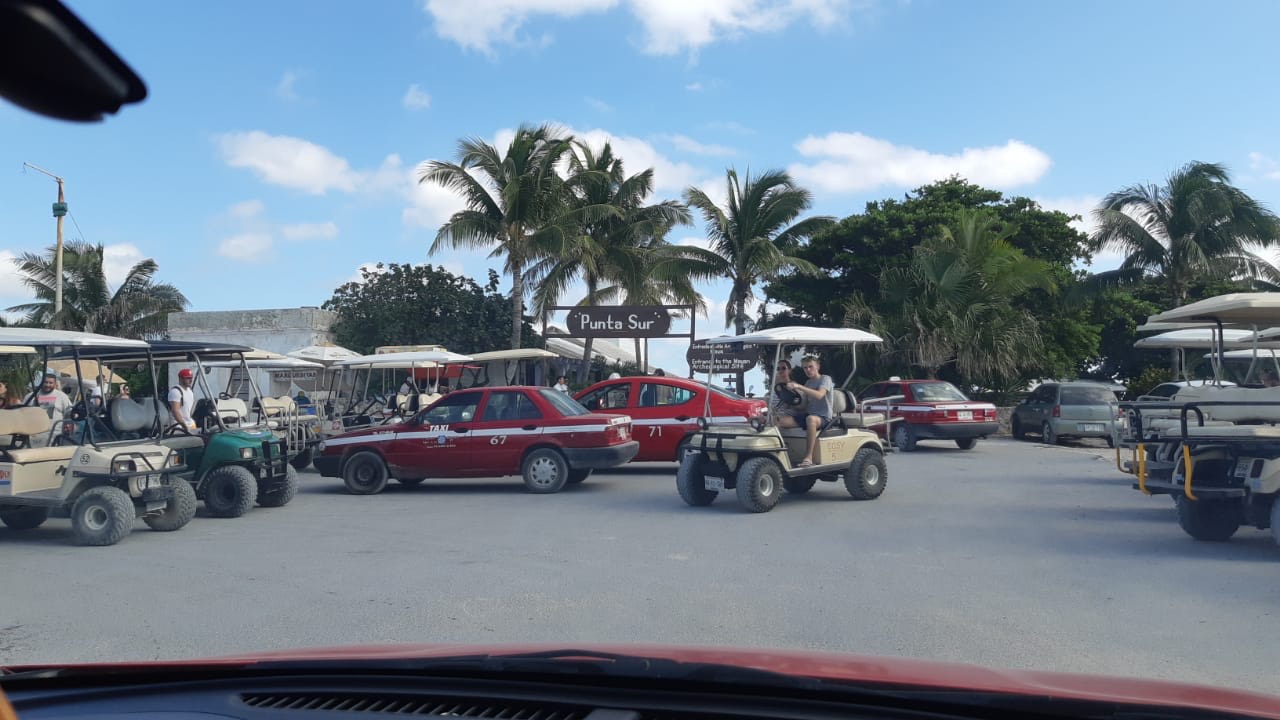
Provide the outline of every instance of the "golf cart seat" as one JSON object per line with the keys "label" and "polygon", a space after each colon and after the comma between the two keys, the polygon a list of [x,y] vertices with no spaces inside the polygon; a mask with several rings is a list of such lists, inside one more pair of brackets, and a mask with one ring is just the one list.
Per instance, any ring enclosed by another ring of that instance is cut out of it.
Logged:
{"label": "golf cart seat", "polygon": [[219,398],[216,403],[217,413],[224,423],[239,424],[245,421],[249,415],[248,407],[244,400],[240,398]]}
{"label": "golf cart seat", "polygon": [[886,416],[882,413],[868,412],[858,412],[859,405],[851,391],[843,389],[835,389],[833,397],[833,410],[840,426],[847,429],[858,429],[883,424]]}
{"label": "golf cart seat", "polygon": [[44,408],[33,406],[0,410],[0,436],[8,439],[4,454],[12,458],[13,454],[26,451],[30,444],[30,438],[47,433],[53,424]]}
{"label": "golf cart seat", "polygon": [[267,417],[277,417],[284,414],[291,414],[295,412],[296,408],[296,404],[292,398],[286,397],[279,398],[267,397],[263,397],[260,402],[264,413]]}
{"label": "golf cart seat", "polygon": [[[1187,430],[1187,437],[1195,439],[1253,439],[1274,442],[1280,439],[1280,427],[1269,425],[1236,425],[1229,423],[1211,424],[1207,421],[1205,426],[1190,426]],[[1181,437],[1181,432],[1180,428],[1175,427],[1161,434],[1162,439],[1177,439]]]}
{"label": "golf cart seat", "polygon": [[205,442],[203,438],[199,435],[176,434],[161,439],[160,444],[168,448],[176,450],[199,448],[204,446]]}
{"label": "golf cart seat", "polygon": [[[1171,434],[1176,437],[1180,432],[1180,420],[1176,417],[1158,417],[1148,419],[1144,414],[1143,421],[1143,430],[1158,433],[1162,436]],[[1235,423],[1219,420],[1205,420],[1204,427],[1216,427],[1231,426]],[[1197,425],[1193,416],[1189,421],[1189,431]]]}
{"label": "golf cart seat", "polygon": [[1242,405],[1210,406],[1202,408],[1205,415],[1216,420],[1236,422],[1280,422],[1280,387],[1251,387],[1211,385],[1181,388],[1174,398],[1174,402],[1181,403],[1196,401],[1233,402],[1277,402],[1275,406],[1250,406]]}
{"label": "golf cart seat", "polygon": [[108,411],[110,426],[115,432],[120,434],[133,433],[153,426],[156,419],[157,412],[154,400],[148,399],[140,401],[127,398],[117,398],[111,402]]}

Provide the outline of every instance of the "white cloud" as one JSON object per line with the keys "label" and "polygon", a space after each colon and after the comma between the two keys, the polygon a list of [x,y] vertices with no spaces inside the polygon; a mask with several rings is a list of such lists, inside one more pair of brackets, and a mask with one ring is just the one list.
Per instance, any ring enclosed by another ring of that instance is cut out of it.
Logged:
{"label": "white cloud", "polygon": [[315,223],[301,223],[281,226],[280,231],[282,236],[288,240],[331,239],[336,238],[339,233],[339,227],[332,221]]}
{"label": "white cloud", "polygon": [[819,159],[811,164],[797,163],[789,167],[790,174],[802,184],[816,190],[837,193],[860,192],[883,186],[914,187],[956,175],[980,185],[998,188],[1009,188],[1033,182],[1041,178],[1051,165],[1050,157],[1040,150],[1018,140],[1009,140],[1005,145],[965,149],[953,155],[937,154],[856,133],[833,132],[821,137],[809,136],[796,145],[803,156]]}
{"label": "white cloud", "polygon": [[[667,55],[693,51],[721,39],[733,39],[748,33],[780,31],[794,22],[806,20],[816,27],[824,29],[843,24],[854,0],[625,0],[625,5],[643,27],[642,50],[652,54]],[[492,55],[495,44],[528,44],[519,35],[519,31],[530,18],[537,16],[568,18],[614,9],[620,0],[471,0],[465,3],[454,0],[425,0],[424,9],[434,19],[437,34],[464,47]],[[540,45],[550,40],[545,34]]]}
{"label": "white cloud", "polygon": [[379,269],[376,262],[367,262],[360,265],[353,274],[344,280],[342,284],[353,282],[363,282],[363,272],[366,271],[377,274],[386,272],[386,269]]}
{"label": "white cloud", "polygon": [[270,234],[258,232],[247,232],[231,236],[221,241],[217,249],[218,254],[229,259],[250,262],[255,262],[263,259],[270,253],[272,246],[272,238]]}
{"label": "white cloud", "polygon": [[681,134],[662,136],[672,143],[677,149],[694,154],[713,156],[723,156],[734,155],[737,151],[733,148],[724,145],[703,143]]}
{"label": "white cloud", "polygon": [[590,107],[600,112],[608,113],[614,110],[613,106],[599,99],[587,96],[584,100]]}
{"label": "white cloud", "polygon": [[296,89],[296,84],[300,75],[292,70],[284,72],[276,87],[276,94],[280,99],[288,101],[295,101],[300,99]]}
{"label": "white cloud", "polygon": [[1250,164],[1250,170],[1259,174],[1263,177],[1270,180],[1280,180],[1280,162],[1260,152],[1250,152],[1248,156]]}
{"label": "white cloud", "polygon": [[261,131],[227,133],[217,137],[217,141],[225,161],[232,167],[251,169],[264,182],[302,190],[311,194],[321,195],[331,190],[351,192],[357,188],[359,177],[347,161],[324,147],[296,137],[270,135]]}
{"label": "white cloud", "polygon": [[409,178],[406,193],[411,205],[402,211],[402,223],[407,226],[425,228],[435,233],[455,212],[464,209],[463,199],[454,192],[435,183],[418,184],[415,170],[414,175]]}
{"label": "white cloud", "polygon": [[[677,196],[687,187],[695,184],[705,173],[691,164],[672,160],[661,153],[648,142],[636,137],[615,135],[603,129],[593,129],[581,131],[566,127],[567,131],[593,148],[600,148],[606,141],[610,142],[616,155],[624,160],[627,174],[634,174],[649,168],[654,168],[654,188],[656,193]],[[509,133],[506,142],[511,142]]]}
{"label": "white cloud", "polygon": [[693,82],[685,85],[685,90],[692,92],[697,92],[703,90],[703,84],[700,82]]}
{"label": "white cloud", "polygon": [[426,92],[417,84],[411,84],[403,97],[402,102],[405,108],[412,110],[424,110],[429,108],[431,104],[431,96]]}
{"label": "white cloud", "polygon": [[711,121],[706,124],[709,129],[725,131],[741,135],[754,135],[756,131],[736,121]]}
{"label": "white cloud", "polygon": [[20,315],[7,313],[6,308],[32,301],[33,296],[22,283],[22,278],[14,261],[19,254],[9,250],[0,250],[0,315],[12,319],[18,319]]}
{"label": "white cloud", "polygon": [[104,246],[103,257],[103,271],[110,288],[118,288],[134,265],[145,258],[139,248],[132,244],[124,243]]}
{"label": "white cloud", "polygon": [[240,202],[233,205],[228,209],[227,214],[231,217],[238,220],[249,220],[261,216],[265,210],[265,204],[260,200],[255,199]]}

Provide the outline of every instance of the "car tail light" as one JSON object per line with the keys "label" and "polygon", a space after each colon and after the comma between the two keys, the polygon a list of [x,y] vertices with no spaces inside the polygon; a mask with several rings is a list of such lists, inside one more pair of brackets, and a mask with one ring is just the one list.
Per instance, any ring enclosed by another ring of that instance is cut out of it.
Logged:
{"label": "car tail light", "polygon": [[1061,411],[1059,405],[1054,405],[1052,411],[1052,416],[1056,418],[1061,416]]}

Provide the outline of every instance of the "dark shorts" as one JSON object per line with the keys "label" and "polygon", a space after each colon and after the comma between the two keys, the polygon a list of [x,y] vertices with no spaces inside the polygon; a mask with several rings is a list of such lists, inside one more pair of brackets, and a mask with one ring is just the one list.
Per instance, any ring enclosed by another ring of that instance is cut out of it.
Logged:
{"label": "dark shorts", "polygon": [[804,412],[798,412],[789,414],[796,423],[798,427],[807,429],[808,425],[807,420],[810,417],[818,417],[821,421],[818,430],[823,431],[831,425],[832,419],[823,417],[816,414]]}

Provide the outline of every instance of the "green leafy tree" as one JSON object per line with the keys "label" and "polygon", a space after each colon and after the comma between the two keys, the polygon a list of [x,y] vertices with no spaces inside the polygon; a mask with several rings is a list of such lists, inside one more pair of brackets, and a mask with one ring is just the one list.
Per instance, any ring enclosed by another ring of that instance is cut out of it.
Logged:
{"label": "green leafy tree", "polygon": [[61,312],[55,312],[56,284],[56,248],[50,247],[45,255],[26,252],[14,260],[25,286],[35,294],[36,301],[10,307],[7,311],[25,314],[25,324],[56,329],[84,331],[120,337],[146,339],[162,337],[166,330],[168,313],[184,311],[189,302],[173,284],[154,282],[159,266],[153,259],[143,259],[132,266],[119,286],[112,290],[104,274],[104,246],[71,241],[63,247],[63,304]]}
{"label": "green leafy tree", "polygon": [[1232,184],[1228,171],[1220,164],[1192,162],[1171,173],[1164,185],[1134,185],[1109,194],[1094,213],[1099,226],[1091,239],[1093,248],[1123,251],[1126,257],[1119,269],[1095,275],[1094,284],[1102,287],[1134,283],[1146,277],[1156,278],[1165,288],[1165,301],[1175,306],[1187,303],[1194,285],[1208,278],[1257,279],[1273,285],[1280,281],[1280,271],[1253,250],[1274,245],[1280,237],[1280,221],[1277,216]]}
{"label": "green leafy tree", "polygon": [[735,170],[729,168],[726,172],[726,205],[720,208],[703,190],[690,186],[684,193],[686,203],[701,213],[706,224],[706,234],[711,243],[710,252],[690,247],[690,257],[701,259],[701,267],[694,272],[697,276],[726,278],[732,283],[726,309],[725,323],[733,325],[736,334],[743,334],[750,319],[746,307],[754,297],[755,286],[788,270],[805,275],[818,275],[819,267],[797,254],[804,241],[833,222],[832,218],[820,216],[797,220],[812,204],[812,195],[809,191],[795,184],[787,173],[773,169],[753,178],[748,170],[741,182]]}
{"label": "green leafy tree", "polygon": [[[491,270],[483,288],[470,278],[456,276],[432,265],[378,264],[373,270],[361,269],[361,280],[342,284],[322,307],[337,314],[333,329],[338,343],[361,353],[372,353],[376,347],[387,345],[439,344],[458,352],[469,353],[506,349],[503,339],[511,302],[497,291],[500,276]],[[538,337],[526,318],[522,318],[522,338],[532,344]]]}
{"label": "green leafy tree", "polygon": [[429,161],[419,175],[419,183],[438,184],[461,195],[466,208],[454,214],[439,230],[430,250],[432,255],[445,247],[491,250],[490,257],[504,257],[504,271],[512,280],[510,311],[510,347],[521,347],[524,323],[525,275],[531,263],[544,256],[562,253],[565,248],[563,180],[555,168],[570,149],[570,138],[562,137],[560,130],[547,125],[535,127],[521,125],[504,153],[481,139],[469,138],[459,142],[457,162]]}

